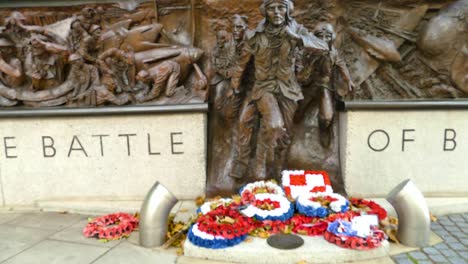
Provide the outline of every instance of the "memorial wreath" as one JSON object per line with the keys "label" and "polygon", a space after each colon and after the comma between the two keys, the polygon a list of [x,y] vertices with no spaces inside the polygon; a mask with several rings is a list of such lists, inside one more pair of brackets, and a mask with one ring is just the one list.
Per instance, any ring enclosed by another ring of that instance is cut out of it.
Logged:
{"label": "memorial wreath", "polygon": [[126,213],[116,213],[114,214],[110,214],[92,219],[88,223],[83,230],[83,235],[86,237],[92,237],[107,240],[117,240],[123,237],[128,237],[132,231],[138,228],[139,221],[137,217]]}
{"label": "memorial wreath", "polygon": [[253,228],[253,220],[240,214],[236,209],[228,206],[228,207],[222,205],[199,217],[196,223],[190,229],[188,235],[189,240],[194,244],[201,247],[217,249],[224,248],[236,245],[245,240],[248,234]]}
{"label": "memorial wreath", "polygon": [[349,202],[342,196],[338,194],[334,193],[326,193],[317,192],[313,193],[310,193],[299,196],[296,202],[296,207],[299,213],[308,216],[315,217],[319,217],[323,218],[328,216],[331,213],[341,213],[346,212],[349,208]]}

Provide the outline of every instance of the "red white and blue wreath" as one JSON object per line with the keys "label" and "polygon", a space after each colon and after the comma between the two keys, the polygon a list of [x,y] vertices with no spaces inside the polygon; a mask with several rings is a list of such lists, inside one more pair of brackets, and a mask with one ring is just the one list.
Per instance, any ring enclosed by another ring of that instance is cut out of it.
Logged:
{"label": "red white and blue wreath", "polygon": [[229,247],[236,245],[245,240],[249,233],[253,228],[253,220],[245,217],[236,210],[230,207],[221,206],[218,207],[199,217],[196,223],[190,229],[188,233],[188,239],[195,245],[206,248],[217,249]]}
{"label": "red white and blue wreath", "polygon": [[323,191],[321,192],[333,193],[333,191],[329,177],[327,172],[323,171],[301,170],[284,170],[282,173],[282,185],[287,196],[295,200],[301,195],[311,192],[314,189],[318,187],[322,187]]}
{"label": "red white and blue wreath", "polygon": [[284,196],[285,194],[282,188],[276,183],[272,181],[255,181],[257,182],[250,183],[246,185],[240,189],[239,194],[242,196],[245,191],[248,191],[253,194],[257,194],[266,193],[275,194],[279,195]]}
{"label": "red white and blue wreath", "polygon": [[219,207],[219,206],[223,206],[227,207],[231,205],[231,204],[235,202],[230,198],[222,198],[215,200],[206,202],[197,209],[197,213],[202,213],[200,214],[204,215],[213,210]]}
{"label": "red white and blue wreath", "polygon": [[326,217],[331,213],[343,213],[349,210],[349,204],[348,200],[344,197],[338,194],[334,193],[325,193],[318,192],[314,193],[310,193],[299,196],[296,202],[296,207],[299,213],[307,216],[314,217],[318,217],[322,218]]}
{"label": "red white and blue wreath", "polygon": [[384,232],[378,229],[376,219],[375,224],[370,224],[368,220],[364,217],[357,217],[353,218],[352,222],[341,220],[337,220],[329,224],[327,230],[324,234],[324,238],[328,241],[341,247],[360,250],[367,250],[379,247],[382,243],[387,238]]}
{"label": "red white and blue wreath", "polygon": [[[253,217],[257,220],[261,221],[268,220],[275,220],[286,221],[290,219],[294,213],[294,205],[284,196],[276,194],[266,193],[260,193],[254,195],[245,209],[241,210],[241,213],[248,217]],[[245,191],[243,196],[245,196],[245,193],[250,193]]]}

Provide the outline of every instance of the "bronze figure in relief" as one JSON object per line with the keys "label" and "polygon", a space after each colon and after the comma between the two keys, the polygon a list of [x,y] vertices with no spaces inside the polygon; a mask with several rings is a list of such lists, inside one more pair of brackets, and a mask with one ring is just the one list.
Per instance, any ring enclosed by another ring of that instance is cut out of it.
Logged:
{"label": "bronze figure in relief", "polygon": [[[293,10],[293,2],[288,0],[264,0],[261,7],[262,14],[264,18],[253,33],[245,42],[244,48],[246,52],[238,61],[230,83],[234,93],[240,93],[241,81],[244,71],[251,58],[254,62],[255,72],[255,82],[250,95],[240,114],[238,137],[235,160],[230,176],[242,180],[246,175],[251,155],[255,148],[251,142],[252,136],[257,136],[257,143],[255,159],[254,179],[260,179],[273,178],[278,179],[286,164],[286,155],[293,136],[293,119],[297,106],[297,102],[303,99],[301,88],[297,82],[295,61],[298,50],[303,49],[305,53],[325,54],[329,52],[327,45],[308,31],[291,17]],[[260,121],[260,128],[256,135],[252,133],[256,121]]]}

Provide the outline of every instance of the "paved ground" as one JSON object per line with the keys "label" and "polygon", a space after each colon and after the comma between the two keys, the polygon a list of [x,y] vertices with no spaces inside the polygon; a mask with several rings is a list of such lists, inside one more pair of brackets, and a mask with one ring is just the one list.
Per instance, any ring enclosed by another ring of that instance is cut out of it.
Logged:
{"label": "paved ground", "polygon": [[[87,222],[87,216],[75,214],[65,214],[45,212],[0,212],[0,263],[17,264],[37,263],[42,264],[56,263],[81,264],[133,263],[137,264],[154,263],[175,263],[179,264],[186,263],[217,263],[188,258],[181,256],[177,256],[174,250],[165,251],[158,249],[147,249],[137,246],[138,236],[137,231],[127,240],[102,243],[94,239],[85,239],[80,232]],[[468,263],[468,253],[467,249],[468,241],[468,214],[460,214],[439,218],[439,222],[433,224],[432,228],[445,242],[417,251],[393,256],[393,260],[397,263]]]}
{"label": "paved ground", "polygon": [[392,257],[395,262],[399,264],[409,264],[444,263],[463,264],[468,263],[468,213],[465,213],[439,217],[438,221],[431,224],[431,229],[445,241],[430,247],[423,248],[419,251],[415,251],[398,255]]}

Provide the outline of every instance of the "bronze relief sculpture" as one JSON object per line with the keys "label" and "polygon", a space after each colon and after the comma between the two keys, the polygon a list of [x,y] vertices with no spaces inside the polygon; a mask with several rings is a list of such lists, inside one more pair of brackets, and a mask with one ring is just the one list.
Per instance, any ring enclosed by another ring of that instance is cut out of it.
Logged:
{"label": "bronze relief sculpture", "polygon": [[[136,12],[117,7],[108,6],[86,6],[71,13],[72,17],[54,19],[54,14],[27,9],[24,13],[14,10],[4,19],[0,34],[0,82],[0,105],[5,106],[18,106],[41,107],[47,106],[92,107],[108,105],[143,104],[200,103],[206,100],[207,79],[202,69],[196,64],[203,54],[202,50],[165,40],[163,44],[159,42],[163,26],[154,20],[155,16],[144,7]],[[43,21],[37,19],[37,13],[42,17],[52,16],[49,20]],[[177,87],[184,87],[183,91],[174,96]],[[111,12],[119,12],[116,16],[108,17]],[[150,78],[143,78],[145,70]],[[161,97],[159,90],[166,90]],[[142,85],[153,89],[141,89]],[[143,71],[138,82],[139,71]]]}

